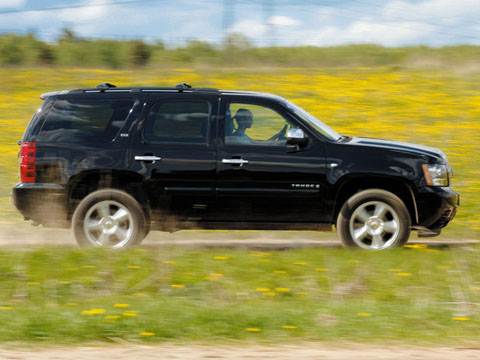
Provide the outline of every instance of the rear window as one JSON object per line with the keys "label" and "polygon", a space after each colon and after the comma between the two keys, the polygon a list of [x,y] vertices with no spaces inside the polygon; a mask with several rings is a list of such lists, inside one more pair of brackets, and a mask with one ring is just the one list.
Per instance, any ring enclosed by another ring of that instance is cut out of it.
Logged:
{"label": "rear window", "polygon": [[207,143],[207,137],[210,112],[210,106],[208,102],[202,101],[170,101],[155,105],[150,112],[147,119],[144,131],[144,136],[147,141],[154,142],[202,143]]}
{"label": "rear window", "polygon": [[41,129],[37,137],[39,141],[54,142],[83,143],[86,142],[111,142],[123,126],[128,115],[133,105],[133,100],[125,100],[105,99],[93,101],[89,100],[65,99],[57,99],[51,106],[48,112],[45,116],[45,120]]}

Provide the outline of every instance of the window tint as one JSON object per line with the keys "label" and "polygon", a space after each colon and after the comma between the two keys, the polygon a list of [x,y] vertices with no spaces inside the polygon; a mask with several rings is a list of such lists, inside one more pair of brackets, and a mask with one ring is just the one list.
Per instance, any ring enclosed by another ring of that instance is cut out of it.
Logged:
{"label": "window tint", "polygon": [[281,115],[270,108],[258,105],[238,103],[231,103],[228,108],[225,123],[225,144],[236,145],[240,144],[245,145],[286,145],[286,131],[293,126]]}
{"label": "window tint", "polygon": [[46,116],[46,119],[38,136],[39,140],[54,142],[71,142],[75,143],[90,142],[106,142],[111,141],[122,127],[133,105],[133,100],[109,100],[87,101],[68,99],[56,100]]}
{"label": "window tint", "polygon": [[160,103],[153,107],[148,116],[144,132],[144,136],[147,141],[160,142],[200,143],[207,143],[208,126],[210,111],[209,103],[202,101],[171,101]]}
{"label": "window tint", "polygon": [[22,141],[29,141],[33,140],[34,136],[36,136],[41,128],[44,122],[49,109],[52,103],[48,98],[37,111],[33,116],[31,121],[26,129],[22,138]]}

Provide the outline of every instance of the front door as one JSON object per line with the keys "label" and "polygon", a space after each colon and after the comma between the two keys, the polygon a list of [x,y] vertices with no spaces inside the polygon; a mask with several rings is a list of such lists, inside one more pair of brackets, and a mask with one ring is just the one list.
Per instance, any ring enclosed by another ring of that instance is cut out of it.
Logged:
{"label": "front door", "polygon": [[[225,221],[268,222],[284,222],[297,223],[322,221],[323,195],[325,180],[324,144],[316,138],[284,108],[274,101],[238,96],[227,96],[222,98],[221,107],[220,137],[217,156],[217,182],[216,189],[217,195],[215,219]],[[302,128],[309,138],[308,144],[296,152],[286,147],[286,131],[291,128]]]}
{"label": "front door", "polygon": [[214,190],[216,171],[216,152],[214,144],[214,136],[216,127],[214,121],[218,106],[218,96],[206,94],[176,93],[150,95],[134,140],[131,153],[133,170],[142,175],[145,180],[148,195],[154,215],[154,221],[164,222],[181,220],[200,221],[208,219],[209,207],[214,198]]}

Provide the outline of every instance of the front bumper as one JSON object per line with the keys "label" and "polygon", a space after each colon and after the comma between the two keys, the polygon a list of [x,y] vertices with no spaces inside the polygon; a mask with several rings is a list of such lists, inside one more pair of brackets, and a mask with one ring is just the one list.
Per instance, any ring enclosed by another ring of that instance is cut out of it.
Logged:
{"label": "front bumper", "polygon": [[26,220],[31,220],[35,222],[46,226],[59,227],[69,227],[67,216],[67,198],[65,188],[61,185],[56,184],[34,183],[18,183],[12,190],[12,199],[15,206],[20,212]]}
{"label": "front bumper", "polygon": [[454,217],[460,204],[460,195],[448,187],[430,187],[417,194],[417,205],[419,220],[418,225],[433,231],[437,231],[446,226]]}

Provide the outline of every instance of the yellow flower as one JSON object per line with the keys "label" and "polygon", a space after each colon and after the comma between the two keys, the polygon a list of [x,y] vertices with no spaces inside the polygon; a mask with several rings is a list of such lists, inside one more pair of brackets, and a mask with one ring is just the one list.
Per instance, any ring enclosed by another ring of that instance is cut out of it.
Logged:
{"label": "yellow flower", "polygon": [[455,316],[457,317],[452,317],[452,320],[457,321],[469,321],[470,319],[469,317],[465,316]]}
{"label": "yellow flower", "polygon": [[172,287],[170,288],[179,289],[185,288],[185,285],[183,284],[171,284],[170,286]]}
{"label": "yellow flower", "polygon": [[135,317],[139,314],[138,313],[137,311],[128,310],[130,311],[126,311],[121,314],[125,317]]}
{"label": "yellow flower", "polygon": [[106,310],[102,308],[91,308],[93,309],[84,310],[80,313],[83,315],[90,316],[101,315],[106,313]]}
{"label": "yellow flower", "polygon": [[0,311],[11,311],[15,308],[14,307],[10,306],[0,306]]}
{"label": "yellow flower", "polygon": [[295,265],[303,266],[307,265],[307,262],[303,261],[299,261],[292,263]]}
{"label": "yellow flower", "polygon": [[405,277],[411,276],[412,274],[408,272],[399,272],[395,274],[398,276]]}
{"label": "yellow flower", "polygon": [[143,331],[139,333],[140,336],[145,337],[151,337],[156,335],[154,334],[156,333],[147,331]]}
{"label": "yellow flower", "polygon": [[218,256],[214,256],[213,259],[216,260],[227,260],[231,258],[228,256],[224,256],[216,255]]}
{"label": "yellow flower", "polygon": [[414,249],[423,249],[427,248],[427,245],[425,244],[408,244],[403,247]]}
{"label": "yellow flower", "polygon": [[290,292],[290,289],[288,288],[282,287],[278,287],[274,289],[276,290],[275,291],[279,293],[286,293]]}
{"label": "yellow flower", "polygon": [[256,292],[269,292],[270,290],[269,288],[263,287],[258,287],[260,288],[256,288]]}
{"label": "yellow flower", "polygon": [[222,279],[224,275],[221,273],[211,273],[207,276],[207,280],[212,281],[216,281]]}
{"label": "yellow flower", "polygon": [[113,305],[116,308],[128,308],[129,306],[129,304],[123,303],[117,303]]}
{"label": "yellow flower", "polygon": [[249,327],[244,330],[248,332],[257,333],[261,331],[261,329],[259,328],[253,327]]}
{"label": "yellow flower", "polygon": [[358,312],[357,315],[359,317],[370,317],[371,315],[370,313],[366,312]]}
{"label": "yellow flower", "polygon": [[282,328],[286,330],[292,330],[297,329],[297,326],[291,325],[283,325]]}

